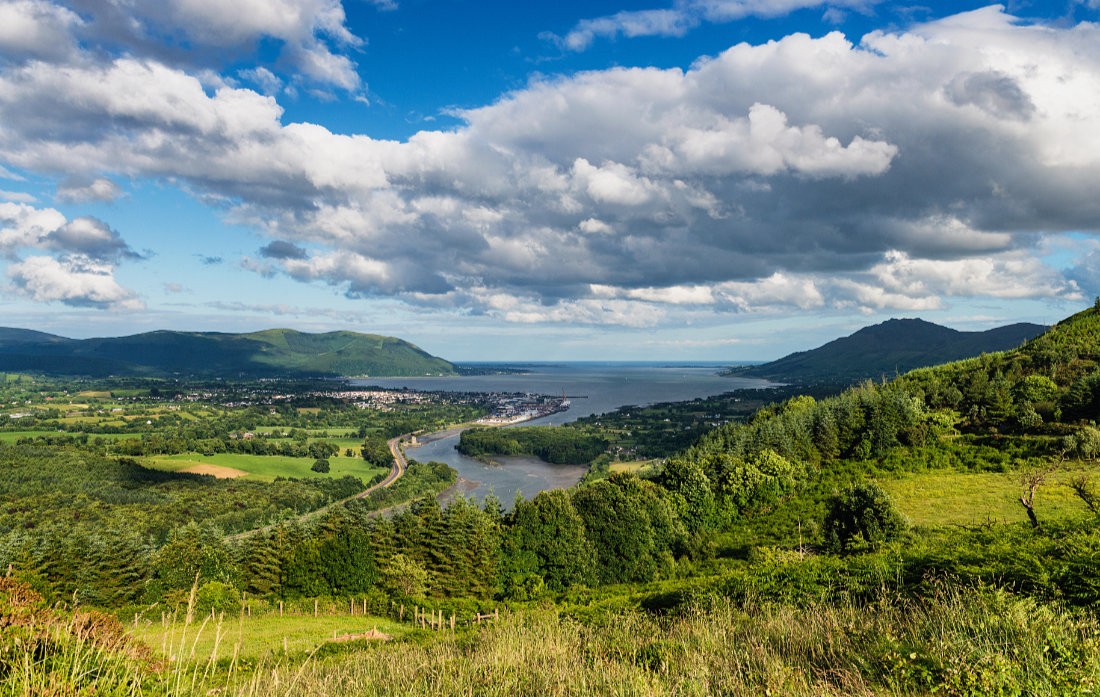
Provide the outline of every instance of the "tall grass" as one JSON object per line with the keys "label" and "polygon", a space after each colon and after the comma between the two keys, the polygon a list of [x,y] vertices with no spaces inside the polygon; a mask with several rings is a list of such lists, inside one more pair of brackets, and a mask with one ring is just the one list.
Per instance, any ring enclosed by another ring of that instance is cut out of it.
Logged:
{"label": "tall grass", "polygon": [[[597,621],[583,622],[564,616],[554,607],[502,614],[498,622],[458,633],[413,631],[397,642],[320,645],[311,652],[270,656],[257,662],[237,660],[238,647],[217,640],[225,634],[220,621],[207,619],[159,646],[162,665],[123,644],[106,644],[73,623],[50,625],[47,614],[37,615],[52,631],[48,656],[9,641],[12,625],[32,634],[42,628],[27,622],[3,626],[0,695],[50,695],[284,697],[447,695],[523,696],[530,695],[785,695],[798,696],[883,695],[1055,695],[1096,694],[1100,687],[1100,629],[1096,617],[993,589],[965,589],[941,583],[925,598],[907,599],[885,594],[872,604],[820,603],[802,607],[751,601],[736,605],[721,598],[661,617],[637,612],[608,615]],[[209,632],[216,635],[208,656],[194,647],[207,646]]]}
{"label": "tall grass", "polygon": [[736,607],[724,601],[669,617],[653,617],[639,613],[611,616],[598,625],[584,625],[548,610],[505,616],[498,623],[474,635],[366,648],[359,654],[255,673],[234,695],[497,695],[795,695],[1040,695],[1093,694],[1100,685],[1100,630],[1094,617],[1068,615],[1058,607],[992,590],[964,591],[943,586],[925,600],[885,598],[870,606],[819,605],[803,608],[764,604]]}

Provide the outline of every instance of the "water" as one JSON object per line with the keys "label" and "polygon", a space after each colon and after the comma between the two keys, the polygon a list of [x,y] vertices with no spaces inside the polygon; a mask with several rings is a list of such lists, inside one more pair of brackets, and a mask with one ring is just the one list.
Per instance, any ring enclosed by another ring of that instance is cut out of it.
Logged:
{"label": "water", "polygon": [[[447,377],[373,378],[352,381],[353,385],[431,391],[531,393],[561,396],[564,391],[572,403],[568,411],[526,422],[522,425],[562,424],[589,415],[607,413],[627,404],[640,406],[662,402],[685,401],[739,389],[765,387],[772,383],[756,379],[725,377],[717,374],[725,364],[695,364],[688,366],[630,363],[561,363],[557,364],[526,364],[521,367],[531,371],[524,374]],[[492,466],[457,453],[458,432],[445,432],[436,438],[406,449],[407,455],[415,460],[445,462],[459,472],[461,490],[479,501],[492,490],[508,506],[518,492],[529,498],[542,490],[573,486],[587,470],[584,466],[552,465],[530,457],[496,458],[501,464]]]}

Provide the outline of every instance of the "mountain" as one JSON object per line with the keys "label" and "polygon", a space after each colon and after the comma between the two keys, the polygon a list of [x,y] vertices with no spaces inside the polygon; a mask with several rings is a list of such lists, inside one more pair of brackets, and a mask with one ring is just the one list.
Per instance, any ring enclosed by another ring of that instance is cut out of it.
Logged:
{"label": "mountain", "polygon": [[837,339],[815,349],[794,353],[769,363],[732,369],[729,375],[765,378],[793,382],[810,383],[856,382],[863,379],[895,376],[916,368],[930,366],[993,352],[1011,349],[1044,332],[1048,328],[1041,325],[1018,323],[981,332],[963,332],[918,319],[891,319],[883,323],[863,328],[849,336]]}
{"label": "mountain", "polygon": [[451,375],[455,373],[455,367],[446,360],[435,357],[408,342],[391,337],[343,331],[313,334],[286,329],[276,329],[244,334],[201,332],[158,331],[122,337],[76,340],[24,329],[0,328],[0,371],[26,371],[53,374],[98,376],[111,375],[186,375],[220,377],[326,376],[333,377],[370,375],[381,376]]}

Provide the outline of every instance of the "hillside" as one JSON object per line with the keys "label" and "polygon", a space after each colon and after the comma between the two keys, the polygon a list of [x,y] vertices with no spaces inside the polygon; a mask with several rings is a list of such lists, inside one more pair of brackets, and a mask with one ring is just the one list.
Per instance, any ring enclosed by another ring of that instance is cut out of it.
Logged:
{"label": "hillside", "polygon": [[202,332],[157,331],[124,337],[75,340],[29,330],[0,328],[0,370],[65,375],[103,376],[108,375],[188,375],[218,377],[322,376],[327,377],[372,375],[401,376],[454,374],[454,365],[431,355],[412,344],[396,338],[344,331],[310,334],[287,329],[275,329],[245,334]]}
{"label": "hillside", "polygon": [[1045,331],[1046,327],[1034,324],[1018,323],[981,332],[963,332],[918,319],[891,319],[883,323],[863,328],[849,336],[837,339],[812,350],[797,352],[766,364],[735,368],[730,371],[730,375],[765,378],[805,383],[834,382],[850,383],[869,378],[892,377],[916,368],[931,366],[993,352],[1014,348]]}

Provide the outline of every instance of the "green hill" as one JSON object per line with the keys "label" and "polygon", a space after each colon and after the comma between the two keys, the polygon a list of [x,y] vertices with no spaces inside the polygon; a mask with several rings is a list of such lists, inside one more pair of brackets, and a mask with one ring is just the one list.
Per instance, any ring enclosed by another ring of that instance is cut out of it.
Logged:
{"label": "green hill", "polygon": [[344,331],[310,334],[283,328],[245,334],[198,332],[157,331],[122,337],[75,340],[28,330],[0,328],[0,370],[25,371],[64,375],[186,375],[232,377],[309,376],[339,377],[368,375],[381,376],[451,375],[455,372],[453,364],[429,354],[412,344],[397,338]]}
{"label": "green hill", "polygon": [[805,383],[830,382],[856,382],[863,379],[877,379],[883,376],[892,377],[916,368],[936,365],[988,353],[1014,348],[1043,332],[1047,328],[1036,324],[1018,323],[982,332],[962,332],[918,319],[892,319],[880,324],[863,328],[849,336],[837,339],[815,349],[794,353],[767,364],[734,368],[730,374],[739,376],[764,378]]}

